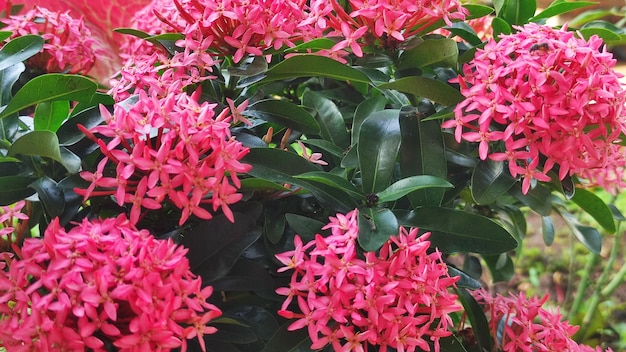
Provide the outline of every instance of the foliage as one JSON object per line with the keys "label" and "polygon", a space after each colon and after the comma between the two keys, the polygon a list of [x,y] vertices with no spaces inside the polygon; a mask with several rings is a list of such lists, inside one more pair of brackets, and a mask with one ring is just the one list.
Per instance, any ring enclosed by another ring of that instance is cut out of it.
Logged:
{"label": "foliage", "polygon": [[[7,276],[29,257],[19,252],[22,245],[46,241],[34,235],[62,226],[69,232],[93,218],[119,218],[159,239],[184,245],[191,272],[202,279],[202,305],[212,311],[200,320],[177,315],[176,322],[194,321],[167,339],[171,349],[190,337],[188,350],[231,351],[305,351],[310,349],[364,351],[371,345],[453,351],[518,350],[507,341],[522,328],[509,322],[509,314],[521,314],[525,297],[489,299],[480,289],[484,265],[492,282],[512,279],[516,254],[527,233],[529,217],[539,215],[546,246],[555,239],[554,218],[568,225],[570,235],[597,257],[605,236],[618,232],[623,215],[591,191],[600,184],[610,191],[625,183],[624,117],[626,93],[612,68],[616,61],[600,48],[602,40],[613,45],[626,41],[624,30],[600,21],[556,29],[545,27],[545,19],[584,7],[590,3],[558,0],[538,13],[534,0],[498,0],[493,7],[449,1],[424,1],[425,6],[359,8],[356,1],[274,1],[270,12],[260,2],[248,1],[245,9],[213,10],[221,1],[187,1],[154,1],[136,16],[133,29],[120,29],[130,37],[121,47],[126,61],[106,94],[87,76],[60,72],[36,72],[26,65],[50,43],[36,34],[6,36],[0,54],[0,205],[27,215],[3,221],[2,251],[13,251],[16,259],[5,259]],[[553,341],[591,351],[570,338],[577,328],[555,323]],[[115,343],[107,332],[93,346],[132,351],[141,344],[131,338]],[[597,228],[580,223],[569,209],[574,203],[597,222]],[[568,85],[580,101],[571,106],[551,88]],[[0,313],[7,315],[10,286],[0,285]],[[199,311],[184,293],[169,302]],[[115,322],[111,307],[104,303],[93,310]],[[540,310],[545,327],[561,318]],[[548,143],[570,133],[572,138],[557,147]],[[569,144],[579,136],[587,137],[579,151]],[[479,27],[490,21],[492,34],[483,36]],[[410,276],[407,267],[437,276]],[[140,337],[150,333],[135,326],[127,329]],[[561,67],[546,73],[543,59]],[[537,92],[528,90],[528,81],[537,82]],[[582,164],[593,156],[603,162]],[[532,305],[542,306],[543,300],[531,298]],[[616,155],[609,164],[602,153]],[[378,291],[365,296],[366,285]],[[403,326],[394,316],[411,321]],[[578,56],[571,47],[586,49]],[[211,289],[218,292],[205,302]],[[348,229],[353,237],[342,239]]]}

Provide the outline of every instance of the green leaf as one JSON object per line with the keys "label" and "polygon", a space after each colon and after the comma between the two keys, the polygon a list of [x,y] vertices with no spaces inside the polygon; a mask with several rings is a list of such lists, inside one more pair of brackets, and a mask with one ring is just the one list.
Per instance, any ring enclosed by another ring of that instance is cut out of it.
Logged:
{"label": "green leaf", "polygon": [[306,216],[290,213],[285,214],[285,218],[287,222],[293,231],[298,234],[304,238],[314,238],[316,234],[322,233],[322,229],[325,225],[324,223],[315,219]]}
{"label": "green leaf", "polygon": [[604,21],[593,21],[586,24],[581,28],[579,30],[582,35],[585,39],[589,39],[591,36],[596,35],[606,42],[618,42],[622,39],[619,34],[620,29],[614,25],[608,22]]}
{"label": "green leaf", "polygon": [[0,118],[2,118],[19,111],[25,108],[42,102],[62,100],[75,101],[84,101],[89,102],[95,93],[98,85],[93,81],[85,77],[76,75],[54,74],[45,74],[34,78],[26,83],[15,95],[8,105],[0,114]]}
{"label": "green leaf", "polygon": [[78,129],[77,125],[83,125],[88,130],[104,122],[98,106],[94,106],[75,115],[71,118],[63,123],[57,131],[60,146],[68,146],[76,143],[86,137],[83,132]]}
{"label": "green leaf", "polygon": [[493,31],[493,34],[494,38],[498,38],[500,34],[503,34],[508,35],[512,33],[512,29],[511,25],[504,20],[498,17],[494,18],[493,18],[491,26]]}
{"label": "green leaf", "polygon": [[495,282],[505,282],[510,281],[513,277],[515,273],[514,269],[514,265],[510,256],[506,253],[502,253],[499,255],[482,255],[485,262],[491,273],[492,279]]}
{"label": "green leaf", "polygon": [[357,70],[330,58],[316,55],[296,55],[285,60],[277,64],[267,71],[267,76],[260,82],[264,83],[292,78],[311,77],[325,77],[353,83],[361,83],[370,84],[371,82],[368,76]]}
{"label": "green leaf", "polygon": [[264,179],[256,178],[246,178],[241,180],[241,191],[252,191],[259,190],[266,191],[289,192],[290,190],[280,185],[270,181]]}
{"label": "green leaf", "polygon": [[452,277],[458,276],[460,277],[456,284],[457,287],[462,287],[472,289],[478,289],[482,287],[481,283],[468,274],[459,269],[452,266],[448,266],[448,274]]}
{"label": "green leaf", "polygon": [[594,228],[587,226],[581,225],[578,221],[575,216],[571,214],[566,210],[562,210],[557,208],[557,210],[565,221],[575,237],[586,247],[593,253],[600,254],[602,245],[602,237],[600,233]]}
{"label": "green leaf", "polygon": [[397,68],[399,70],[428,67],[438,64],[441,66],[455,67],[458,56],[457,42],[452,39],[445,38],[443,39],[427,39],[425,40],[415,47],[402,53],[398,61]]}
{"label": "green leaf", "polygon": [[[587,10],[581,13],[572,19],[568,21],[570,28],[576,28],[580,27],[589,22],[602,19],[612,15],[617,15],[616,11],[609,9],[595,9],[591,10]],[[576,2],[565,3],[568,4],[586,4],[583,6],[588,6],[597,3],[591,2],[586,2],[578,1]],[[564,2],[562,1],[554,1],[557,2]]]}
{"label": "green leaf", "polygon": [[[18,63],[1,71],[0,72],[0,106],[3,106],[9,103],[12,98],[12,88],[14,84],[19,78],[22,73],[25,69],[25,65],[22,63]],[[7,141],[12,141],[18,130],[19,124],[19,118],[18,114],[12,114],[12,115],[3,119],[0,119],[0,140]]]}
{"label": "green leaf", "polygon": [[466,17],[466,20],[471,19],[480,18],[491,14],[495,11],[493,7],[477,4],[463,4],[463,7],[466,8],[469,12],[469,16]]}
{"label": "green leaf", "polygon": [[323,150],[328,152],[332,155],[338,158],[343,158],[343,150],[335,145],[335,144],[329,141],[320,139],[307,139],[302,141],[305,145],[317,147]]}
{"label": "green leaf", "polygon": [[42,102],[38,104],[33,115],[34,123],[34,130],[44,130],[56,132],[61,125],[68,117],[70,109],[69,101],[60,100],[58,101]]}
{"label": "green leaf", "polygon": [[34,194],[36,191],[28,186],[37,179],[33,177],[17,176],[2,176],[0,179],[0,206],[4,206],[9,205],[26,198]]}
{"label": "green leaf", "polygon": [[254,56],[251,62],[245,62],[241,63],[237,66],[229,66],[227,70],[231,75],[241,77],[249,77],[253,76],[258,75],[268,70],[268,65],[264,57],[258,56]]}
{"label": "green leaf", "polygon": [[293,331],[286,330],[293,322],[288,322],[281,326],[267,343],[261,352],[274,352],[278,351],[285,352],[298,352],[300,347],[309,347],[311,341],[308,334],[307,329],[301,329]]}
{"label": "green leaf", "polygon": [[[2,41],[4,42],[5,40],[10,38],[13,33],[14,32],[8,31],[1,31],[0,29],[0,41]],[[2,16],[3,15],[6,13],[2,12]]]}
{"label": "green leaf", "polygon": [[400,131],[398,119],[398,113],[394,109],[392,114],[387,110],[371,114],[362,124],[359,134],[359,142],[357,146],[358,159],[362,178],[363,190],[366,194],[375,194],[385,189],[390,183],[392,175],[393,175],[400,143]]}
{"label": "green leaf", "polygon": [[472,174],[471,187],[472,196],[476,203],[480,205],[489,204],[493,203],[501,196],[507,192],[517,181],[511,176],[504,162],[488,160],[483,160],[477,165]]}
{"label": "green leaf", "polygon": [[[468,352],[464,346],[462,342],[458,337],[454,335],[443,337],[439,339],[440,352]],[[431,344],[432,346],[432,341]]]}
{"label": "green leaf", "polygon": [[[400,173],[402,177],[422,175],[430,175],[445,179],[447,175],[447,164],[446,155],[440,121],[424,121],[423,119],[433,114],[435,110],[433,105],[428,102],[421,102],[417,108],[403,107],[399,116],[399,122],[401,134],[401,141],[399,153],[400,167]],[[412,207],[423,206],[440,206],[446,190],[439,188],[419,190],[408,195]]]}
{"label": "green leaf", "polygon": [[248,107],[243,113],[243,115],[257,118],[278,124],[285,127],[307,134],[319,134],[320,130],[320,126],[313,116],[309,112],[303,108],[287,101],[268,99],[259,101]]}
{"label": "green leaf", "polygon": [[458,298],[461,303],[473,329],[473,332],[478,344],[478,351],[492,351],[492,338],[490,332],[489,324],[484,312],[483,308],[467,290],[463,288],[457,288]]}
{"label": "green leaf", "polygon": [[309,192],[315,197],[323,208],[329,211],[342,212],[347,212],[352,210],[360,204],[351,195],[339,188],[336,188],[325,183],[309,180],[294,178],[293,184],[297,185]]}
{"label": "green leaf", "polygon": [[458,90],[445,83],[435,79],[419,76],[410,76],[408,77],[404,77],[392,82],[382,84],[377,87],[384,89],[393,89],[402,92],[412,94],[417,97],[422,97],[447,106],[451,106],[456,104],[463,100],[464,98]]}
{"label": "green leaf", "polygon": [[587,7],[591,5],[597,4],[596,2],[578,1],[567,2],[566,1],[555,1],[542,11],[537,14],[529,19],[529,22],[536,22],[541,19],[545,19],[570,12],[577,9]]}
{"label": "green leaf", "polygon": [[362,123],[367,117],[376,112],[384,110],[387,100],[384,96],[380,95],[372,97],[365,100],[358,105],[355,110],[354,115],[352,127],[352,145],[355,145],[358,141],[358,137],[360,129]]}
{"label": "green leaf", "polygon": [[147,38],[151,36],[150,34],[136,29],[130,28],[117,28],[112,30],[117,33],[130,35],[138,38],[143,39]]}
{"label": "green leaf", "polygon": [[577,188],[571,200],[587,213],[593,217],[604,229],[610,233],[616,233],[616,227],[612,212],[606,203],[599,197],[593,193],[585,189]]}
{"label": "green leaf", "polygon": [[331,173],[319,171],[309,172],[294,176],[299,179],[314,181],[325,184],[332,187],[347,193],[355,200],[363,200],[365,196],[362,192],[355,187],[351,182],[340,176]]}
{"label": "green leaf", "polygon": [[81,168],[82,161],[80,157],[69,150],[68,148],[61,146],[60,149],[61,159],[61,163],[64,167],[70,174],[74,174],[79,172]]}
{"label": "green leaf", "polygon": [[19,154],[31,156],[36,156],[47,157],[57,161],[62,162],[58,139],[55,133],[50,131],[31,131],[18,138],[11,146],[8,151],[8,156],[15,156]]}
{"label": "green leaf", "polygon": [[468,252],[483,254],[500,254],[517,248],[518,244],[514,237],[500,225],[488,218],[475,214],[453,209],[438,207],[421,207],[405,213],[398,214],[398,220],[401,226],[416,227],[423,231],[432,231],[430,239],[433,245],[445,253]]}
{"label": "green leaf", "polygon": [[311,49],[314,50],[330,49],[337,43],[334,40],[326,38],[317,38],[306,42],[284,50],[284,53],[305,52]]}
{"label": "green leaf", "polygon": [[89,102],[80,102],[73,107],[71,114],[72,117],[93,107],[97,107],[101,104],[107,106],[112,106],[116,103],[113,97],[107,94],[99,92],[96,92],[93,96]]}
{"label": "green leaf", "polygon": [[44,40],[41,36],[35,35],[24,35],[16,38],[4,44],[4,45],[0,50],[0,71],[16,64],[24,61],[40,52],[42,49],[44,44]]}
{"label": "green leaf", "polygon": [[397,236],[399,229],[398,220],[393,212],[387,208],[378,210],[371,208],[359,208],[358,221],[359,230],[358,241],[360,246],[366,251],[377,251],[385,242],[389,240],[390,236]]}
{"label": "green leaf", "polygon": [[306,91],[302,98],[303,105],[311,108],[317,112],[316,117],[321,131],[321,135],[324,139],[332,142],[339,147],[343,149],[347,148],[350,144],[350,139],[343,116],[333,101],[313,91]]}
{"label": "green leaf", "polygon": [[37,191],[39,200],[43,203],[44,208],[51,218],[57,217],[64,213],[65,205],[65,200],[63,191],[54,180],[46,176],[40,178],[29,185]]}
{"label": "green leaf", "polygon": [[465,22],[457,22],[449,26],[445,27],[445,29],[465,40],[470,44],[474,46],[481,45],[482,41],[477,35],[474,29],[470,25]]}
{"label": "green leaf", "polygon": [[291,176],[293,176],[313,171],[319,171],[320,169],[297,154],[278,149],[268,148],[251,148],[249,153],[243,158],[242,162],[252,165],[252,170],[247,173],[250,175],[259,178],[281,183],[292,183],[297,180]]}
{"label": "green leaf", "polygon": [[555,234],[554,224],[553,223],[551,217],[543,216],[542,219],[542,232],[544,243],[548,246],[549,246],[554,242]]}
{"label": "green leaf", "polygon": [[412,176],[404,178],[394,183],[384,190],[377,194],[380,202],[385,202],[394,201],[414,191],[427,188],[449,188],[454,186],[442,178],[428,175],[419,175],[417,176]]}
{"label": "green leaf", "polygon": [[507,0],[502,10],[497,16],[500,17],[511,25],[520,25],[524,24],[535,14],[536,8],[536,0]]}
{"label": "green leaf", "polygon": [[517,182],[508,192],[525,205],[529,207],[534,211],[543,216],[549,216],[552,211],[552,204],[551,191],[540,184],[537,184],[529,190],[527,194],[522,194],[521,189],[521,185]]}

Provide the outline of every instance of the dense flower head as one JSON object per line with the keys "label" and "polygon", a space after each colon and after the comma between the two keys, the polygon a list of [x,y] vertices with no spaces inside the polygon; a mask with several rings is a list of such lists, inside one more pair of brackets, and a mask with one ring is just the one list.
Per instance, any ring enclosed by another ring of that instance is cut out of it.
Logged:
{"label": "dense flower head", "polygon": [[626,164],[626,151],[618,144],[626,128],[626,92],[619,80],[622,75],[614,71],[616,60],[602,45],[601,39],[594,35],[586,41],[579,34],[532,23],[517,28],[517,34],[501,35],[499,41],[490,40],[484,49],[478,49],[474,59],[463,67],[463,74],[458,77],[462,94],[467,98],[455,107],[455,119],[444,122],[443,127],[454,129],[456,139],[479,143],[480,159],[507,160],[511,175],[523,177],[523,192],[527,192],[534,180],[544,181],[551,180],[547,173],[553,169],[560,179],[574,175],[589,178],[591,183],[613,190],[626,185],[622,175]]}
{"label": "dense flower head", "polygon": [[[439,338],[451,335],[449,328],[452,324],[449,314],[462,308],[455,303],[456,296],[448,292],[448,288],[454,287],[458,277],[450,277],[438,251],[429,252],[429,234],[418,236],[418,229],[407,230],[403,229],[382,246],[379,253],[369,252],[359,257],[357,247],[358,228],[357,209],[345,215],[337,213],[323,229],[330,229],[331,235],[327,237],[318,236],[304,245],[299,235],[294,238],[295,249],[275,256],[285,265],[279,272],[293,270],[289,287],[278,288],[277,293],[287,297],[278,313],[285,318],[298,318],[290,325],[289,330],[295,330],[307,327],[312,343],[311,349],[319,349],[330,344],[335,351],[365,351],[368,345],[378,345],[381,351],[387,351],[388,347],[404,351],[427,350],[433,343],[435,351],[439,351]],[[295,298],[298,308],[293,311],[290,305]]]}
{"label": "dense flower head", "polygon": [[17,258],[3,252],[1,261],[8,267],[0,271],[0,340],[7,351],[107,351],[105,343],[111,343],[121,351],[168,351],[180,347],[186,349],[187,339],[197,337],[203,346],[203,335],[214,333],[216,329],[206,324],[221,314],[220,310],[206,301],[212,293],[212,287],[201,288],[201,279],[190,271],[185,249],[176,245],[170,240],[156,240],[147,230],[138,230],[123,216],[102,220],[84,220],[69,231],[64,230],[57,219],[53,220],[41,238],[26,239]]}
{"label": "dense flower head", "polygon": [[11,16],[0,20],[7,25],[2,30],[14,32],[10,38],[31,34],[41,35],[45,41],[42,51],[28,60],[28,64],[47,73],[72,73],[87,74],[95,64],[96,58],[101,54],[100,49],[89,28],[85,26],[83,19],[77,19],[70,16],[69,12],[54,12],[38,6],[22,15]]}
{"label": "dense flower head", "polygon": [[363,56],[362,47],[375,46],[387,49],[396,49],[404,42],[423,31],[440,20],[444,20],[446,24],[451,25],[453,20],[464,20],[467,12],[458,0],[402,0],[398,1],[384,0],[365,1],[359,0],[348,0],[346,8],[342,7],[337,0],[312,0],[311,5],[311,14],[305,24],[311,23],[331,37],[336,36],[342,38],[329,52],[344,51],[349,48],[357,56]]}
{"label": "dense flower head", "polygon": [[578,326],[572,326],[566,321],[562,321],[562,316],[558,310],[550,311],[543,307],[549,297],[526,297],[524,293],[492,296],[486,291],[481,289],[473,292],[474,297],[484,306],[485,312],[489,320],[490,329],[499,350],[506,352],[534,352],[575,351],[586,352],[601,351],[600,347],[595,349],[585,345],[580,345],[572,339],[572,335],[578,330]]}
{"label": "dense flower head", "polygon": [[28,215],[23,212],[23,210],[26,205],[26,201],[22,200],[13,204],[5,206],[0,206],[0,251],[2,252],[11,250],[14,243],[20,243],[25,234],[27,226]]}

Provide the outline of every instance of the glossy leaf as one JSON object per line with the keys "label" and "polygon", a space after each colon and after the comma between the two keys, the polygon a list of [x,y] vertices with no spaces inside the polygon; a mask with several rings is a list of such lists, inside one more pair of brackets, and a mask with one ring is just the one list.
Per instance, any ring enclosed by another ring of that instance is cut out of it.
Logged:
{"label": "glossy leaf", "polygon": [[243,158],[242,162],[252,165],[252,170],[247,173],[253,176],[259,178],[281,183],[293,183],[295,179],[292,176],[314,171],[319,171],[320,169],[297,154],[278,149],[268,148],[252,148],[248,154]]}
{"label": "glossy leaf", "polygon": [[8,153],[9,156],[15,156],[19,154],[31,156],[38,156],[47,157],[57,161],[62,162],[58,139],[55,133],[50,131],[32,131],[25,134],[18,138],[10,147]]}
{"label": "glossy leaf", "polygon": [[[443,179],[447,178],[447,162],[440,122],[436,121],[422,121],[433,114],[435,110],[431,103],[421,102],[417,108],[409,107],[403,107],[399,116],[399,122],[401,134],[401,141],[399,153],[400,171],[402,177],[425,175],[435,176]],[[420,190],[409,194],[408,198],[412,206],[440,206],[446,190],[439,188]]]}
{"label": "glossy leaf", "polygon": [[444,39],[427,39],[425,40],[415,47],[405,51],[400,57],[396,69],[401,70],[415,68],[421,68],[435,65],[450,66],[455,67],[458,56],[458,50],[456,40],[446,38]]}
{"label": "glossy leaf", "polygon": [[587,226],[581,225],[578,221],[575,216],[571,214],[566,210],[561,209],[557,209],[562,217],[565,221],[575,237],[586,247],[592,252],[596,254],[600,254],[602,245],[602,235],[594,228]]}
{"label": "glossy leaf", "polygon": [[438,207],[421,207],[405,213],[397,213],[400,225],[410,227],[416,227],[423,231],[432,231],[430,242],[445,253],[468,252],[483,254],[500,254],[517,248],[518,244],[514,237],[500,225],[488,218],[475,214],[453,209]]}
{"label": "glossy leaf", "polygon": [[469,16],[466,16],[466,19],[471,19],[480,18],[491,14],[494,12],[494,8],[488,6],[477,4],[463,4],[463,7],[467,9],[469,12]]}
{"label": "glossy leaf", "polygon": [[502,34],[508,35],[512,33],[512,28],[510,24],[509,24],[504,20],[498,17],[494,18],[493,18],[491,26],[492,28],[494,37],[498,37],[501,33]]}
{"label": "glossy leaf", "polygon": [[449,265],[448,268],[448,274],[452,277],[459,276],[459,280],[455,283],[457,287],[462,287],[472,289],[478,289],[482,287],[481,283],[468,274],[459,269]]}
{"label": "glossy leaf", "polygon": [[543,216],[549,216],[552,211],[552,206],[551,193],[549,189],[539,184],[529,190],[527,194],[522,194],[520,185],[518,183],[508,191],[521,202],[529,207],[534,211]]}
{"label": "glossy leaf", "polygon": [[325,38],[317,38],[312,40],[311,40],[293,47],[288,48],[284,50],[285,53],[302,52],[306,52],[311,49],[314,50],[330,49],[337,43],[331,39]]}
{"label": "glossy leaf", "polygon": [[311,108],[317,112],[316,117],[321,131],[321,135],[324,139],[332,142],[340,148],[346,148],[350,145],[349,134],[347,130],[345,122],[341,113],[333,101],[313,91],[308,91],[303,94],[302,101],[303,105]]}
{"label": "glossy leaf", "polygon": [[483,259],[485,262],[491,273],[492,279],[495,282],[503,282],[510,281],[513,277],[515,273],[513,261],[507,253],[502,253],[499,255],[482,255]]}
{"label": "glossy leaf", "polygon": [[379,202],[385,202],[394,201],[414,191],[427,188],[449,188],[454,186],[442,178],[428,175],[419,175],[417,176],[412,176],[404,178],[394,183],[384,190],[378,193]]}
{"label": "glossy leaf", "polygon": [[376,112],[384,110],[387,100],[384,96],[379,95],[367,99],[360,103],[356,108],[354,114],[352,126],[352,145],[354,145],[358,142],[358,138],[361,125],[366,118],[372,114]]}
{"label": "glossy leaf", "polygon": [[439,339],[439,347],[441,352],[468,352],[466,348],[463,345],[462,341],[455,335],[447,336]]}
{"label": "glossy leaf", "polygon": [[343,150],[335,145],[335,144],[329,141],[324,140],[320,139],[308,139],[303,141],[302,141],[305,145],[312,146],[319,148],[338,158],[343,157]]}
{"label": "glossy leaf", "polygon": [[60,216],[64,212],[65,206],[65,200],[63,191],[54,180],[45,176],[30,184],[30,186],[37,191],[39,200],[41,201],[46,211],[50,216],[52,218]]}
{"label": "glossy leaf", "polygon": [[309,172],[298,175],[296,178],[301,179],[314,181],[325,184],[332,187],[336,188],[347,193],[356,200],[360,200],[364,199],[364,194],[354,186],[351,182],[340,176],[331,173],[325,172],[317,171],[315,172]]}
{"label": "glossy leaf", "polygon": [[238,305],[223,312],[225,316],[232,316],[238,321],[250,327],[253,332],[260,338],[265,339],[270,339],[275,332],[279,329],[279,324],[272,313],[262,307],[251,305]]}
{"label": "glossy leaf", "polygon": [[275,352],[279,351],[284,352],[294,352],[299,351],[299,347],[310,347],[311,341],[308,335],[307,329],[301,329],[293,331],[286,330],[293,322],[288,322],[281,326],[267,343],[265,347],[261,352]]}
{"label": "glossy leaf", "polygon": [[35,35],[23,35],[13,39],[7,43],[4,44],[0,50],[0,71],[16,64],[24,61],[40,52],[42,49],[44,44],[44,40],[41,36]]}
{"label": "glossy leaf", "polygon": [[408,77],[404,77],[392,82],[379,85],[379,88],[384,89],[393,89],[402,92],[411,94],[417,97],[422,97],[447,106],[455,105],[464,99],[464,98],[458,90],[438,80],[426,77],[418,76],[410,76]]}
{"label": "glossy leaf", "polygon": [[112,96],[101,92],[96,92],[93,96],[89,102],[80,102],[72,108],[71,116],[75,116],[81,113],[94,107],[99,107],[100,104],[107,106],[111,106],[115,104],[115,101]]}
{"label": "glossy leaf", "polygon": [[521,25],[525,23],[535,14],[536,8],[536,0],[506,0],[502,9],[497,16],[502,18],[511,25]]}
{"label": "glossy leaf", "polygon": [[542,218],[542,232],[544,243],[548,246],[549,246],[554,242],[555,234],[555,229],[551,217],[547,217],[545,216],[543,217]]}
{"label": "glossy leaf", "polygon": [[297,185],[309,192],[317,199],[322,207],[327,210],[333,212],[347,212],[355,208],[359,205],[359,202],[352,197],[346,192],[339,188],[336,188],[325,183],[309,180],[295,178],[293,184]]}
{"label": "glossy leaf", "polygon": [[477,35],[473,28],[465,22],[457,22],[449,26],[445,27],[445,29],[458,36],[466,41],[473,46],[479,45],[483,42]]}
{"label": "glossy leaf", "polygon": [[477,165],[472,174],[471,187],[472,196],[476,203],[480,205],[493,203],[504,194],[516,183],[515,178],[511,177],[508,169],[503,162],[488,160],[483,160]]}
{"label": "glossy leaf", "polygon": [[474,334],[477,342],[479,351],[492,351],[492,338],[490,334],[490,329],[488,321],[483,309],[470,293],[465,288],[457,288],[458,298],[461,303],[473,329]]}
{"label": "glossy leaf", "polygon": [[[8,104],[12,97],[12,88],[14,84],[19,78],[22,73],[25,69],[25,65],[21,63],[16,64],[0,71],[0,107]],[[18,114],[15,113],[10,116],[0,119],[0,140],[12,141],[18,129],[19,121]]]}
{"label": "glossy leaf", "polygon": [[397,111],[391,114],[387,111],[381,111],[371,115],[362,123],[359,135],[359,143],[357,147],[358,160],[362,178],[363,190],[366,194],[375,194],[387,188],[393,175],[400,143],[400,131]]}
{"label": "glossy leaf", "polygon": [[596,2],[578,1],[567,2],[563,0],[557,0],[552,3],[546,8],[540,12],[529,19],[529,22],[536,22],[541,19],[548,18],[567,13],[577,9],[583,8],[592,5],[596,4]]}
{"label": "glossy leaf", "polygon": [[57,130],[68,117],[70,109],[69,102],[61,100],[59,101],[43,102],[38,104],[35,110],[33,117],[35,130],[44,130],[56,132]]}
{"label": "glossy leaf", "polygon": [[612,24],[604,21],[593,21],[582,26],[579,30],[582,35],[585,39],[589,39],[591,36],[596,35],[602,39],[606,42],[618,42],[622,39],[618,33],[621,29]]}
{"label": "glossy leaf", "polygon": [[21,176],[2,176],[0,179],[0,206],[4,206],[9,205],[26,198],[35,193],[35,190],[28,186],[37,178]]}
{"label": "glossy leaf", "polygon": [[264,57],[254,56],[251,62],[247,62],[241,63],[237,66],[231,66],[227,69],[230,74],[234,76],[243,77],[248,77],[258,75],[268,70],[268,65]]}
{"label": "glossy leaf", "polygon": [[317,234],[322,233],[322,228],[326,225],[322,222],[303,215],[296,214],[290,213],[285,214],[285,218],[287,222],[293,231],[304,238],[313,238]]}
{"label": "glossy leaf", "polygon": [[292,78],[311,77],[326,77],[342,81],[346,81],[354,83],[369,83],[371,82],[367,76],[361,72],[337,61],[326,57],[315,55],[297,55],[287,59],[268,70],[265,78],[261,81],[262,83]]}
{"label": "glossy leaf", "polygon": [[75,101],[84,101],[89,102],[95,93],[98,85],[93,81],[85,77],[76,75],[54,74],[45,74],[34,78],[26,83],[15,95],[6,108],[0,114],[0,118],[2,118],[19,111],[27,107],[43,102],[62,100]]}
{"label": "glossy leaf", "polygon": [[94,106],[79,113],[63,123],[57,131],[57,135],[59,140],[59,144],[63,146],[68,146],[76,143],[86,137],[83,132],[78,129],[77,125],[82,125],[88,130],[104,122],[98,106]]}
{"label": "glossy leaf", "polygon": [[399,229],[399,225],[395,215],[391,210],[387,209],[360,208],[358,215],[358,225],[359,229],[358,242],[362,249],[366,251],[377,251],[385,242],[389,240],[390,236],[397,236]]}
{"label": "glossy leaf", "polygon": [[583,188],[577,188],[571,200],[587,213],[593,217],[604,229],[610,233],[615,233],[616,227],[612,212],[606,203],[599,197],[593,193]]}
{"label": "glossy leaf", "polygon": [[151,36],[150,34],[136,29],[130,28],[115,28],[117,29],[113,29],[113,31],[121,34],[125,34],[133,36],[138,38],[143,39],[147,38]]}
{"label": "glossy leaf", "polygon": [[70,174],[78,173],[80,171],[82,162],[81,158],[75,154],[66,147],[60,146],[61,161],[60,162],[64,167]]}
{"label": "glossy leaf", "polygon": [[278,124],[306,134],[319,134],[320,130],[320,126],[313,116],[308,111],[301,107],[289,102],[280,100],[268,99],[259,101],[249,106],[243,113],[243,115],[257,118]]}

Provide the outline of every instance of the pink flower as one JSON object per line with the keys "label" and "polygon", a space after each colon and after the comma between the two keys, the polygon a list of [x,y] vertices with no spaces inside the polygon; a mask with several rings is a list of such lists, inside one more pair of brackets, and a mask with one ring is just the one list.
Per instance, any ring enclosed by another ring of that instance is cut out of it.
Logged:
{"label": "pink flower", "polygon": [[524,194],[528,191],[533,180],[548,181],[548,171],[554,170],[560,179],[574,175],[588,179],[591,184],[597,184],[613,192],[626,184],[622,172],[626,164],[625,150],[618,144],[626,128],[626,92],[619,80],[622,76],[614,71],[616,61],[609,52],[601,48],[602,42],[596,35],[586,40],[574,33],[532,23],[518,28],[518,33],[501,36],[499,41],[490,40],[484,48],[477,51],[474,59],[463,67],[463,73],[457,80],[466,99],[455,107],[455,119],[444,122],[443,128],[454,128],[456,141],[480,142],[479,155],[481,159],[507,160],[512,176],[522,175]]}
{"label": "pink flower", "polygon": [[10,205],[4,206],[0,206],[0,251],[11,251],[14,243],[19,244],[27,233],[28,231],[28,224],[29,216],[24,211],[28,212],[28,209],[23,208],[28,204],[23,200]]}
{"label": "pink flower", "polygon": [[52,220],[42,238],[25,239],[20,258],[11,260],[8,256],[2,257],[9,269],[0,271],[0,337],[7,351],[40,350],[81,350],[106,351],[105,343],[111,343],[122,351],[169,350],[186,346],[185,339],[197,337],[203,345],[202,335],[214,333],[216,329],[206,324],[222,313],[206,301],[212,293],[212,287],[201,288],[201,279],[190,272],[185,249],[176,245],[170,240],[157,240],[144,230],[137,230],[123,215],[116,218],[92,221],[84,220],[69,231],[63,230],[58,219]]}
{"label": "pink flower", "polygon": [[[382,352],[388,347],[398,350],[413,351],[417,348],[430,351],[429,341],[434,343],[435,351],[439,351],[439,338],[451,335],[452,320],[450,314],[461,309],[456,303],[456,296],[448,292],[459,278],[450,277],[438,251],[429,253],[428,233],[418,237],[418,229],[402,230],[381,247],[379,253],[367,252],[360,256],[357,250],[358,223],[356,210],[345,215],[337,214],[324,229],[331,229],[331,235],[327,237],[317,235],[313,241],[303,244],[299,236],[294,238],[295,250],[276,255],[277,259],[286,265],[278,271],[293,270],[289,288],[279,288],[276,292],[287,297],[278,315],[295,320],[288,329],[293,330],[307,327],[312,343],[311,348],[320,349],[330,344],[335,351],[366,351],[369,345],[379,346]],[[295,296],[298,307],[289,308]]]}
{"label": "pink flower", "polygon": [[23,15],[6,17],[0,21],[7,25],[2,30],[13,32],[12,38],[29,34],[40,34],[45,41],[42,52],[28,60],[28,64],[47,73],[60,72],[87,74],[95,64],[96,58],[102,53],[99,45],[92,37],[90,29],[86,27],[83,20],[71,17],[68,12],[54,12],[42,7],[37,6]]}
{"label": "pink flower", "polygon": [[320,153],[310,153],[310,152],[307,148],[302,141],[298,140],[297,143],[301,150],[302,156],[304,158],[312,163],[322,165],[328,165],[327,161],[322,160],[322,154]]}

